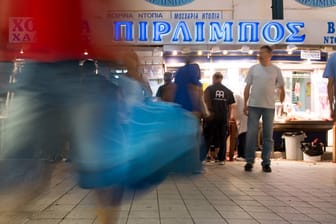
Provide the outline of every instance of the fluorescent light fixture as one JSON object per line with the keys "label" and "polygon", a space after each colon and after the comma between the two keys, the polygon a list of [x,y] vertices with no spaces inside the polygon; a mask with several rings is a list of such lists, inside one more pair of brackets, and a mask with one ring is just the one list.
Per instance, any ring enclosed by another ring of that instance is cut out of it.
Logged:
{"label": "fluorescent light fixture", "polygon": [[248,53],[250,51],[250,47],[246,45],[243,45],[241,49],[241,52]]}

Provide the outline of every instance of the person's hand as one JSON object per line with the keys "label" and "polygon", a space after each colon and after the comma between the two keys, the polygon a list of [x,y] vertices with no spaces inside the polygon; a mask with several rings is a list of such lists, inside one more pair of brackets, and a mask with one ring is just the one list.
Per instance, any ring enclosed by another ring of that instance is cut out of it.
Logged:
{"label": "person's hand", "polygon": [[331,110],[330,112],[330,116],[331,120],[336,121],[336,115],[334,110]]}
{"label": "person's hand", "polygon": [[248,115],[248,106],[244,106],[244,107],[243,111],[246,116]]}

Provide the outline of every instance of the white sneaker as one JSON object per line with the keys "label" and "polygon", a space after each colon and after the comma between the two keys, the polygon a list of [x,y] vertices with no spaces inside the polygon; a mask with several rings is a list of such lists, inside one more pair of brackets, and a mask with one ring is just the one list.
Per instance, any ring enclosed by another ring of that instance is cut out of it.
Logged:
{"label": "white sneaker", "polygon": [[237,161],[245,161],[245,158],[241,157],[237,157],[236,160]]}
{"label": "white sneaker", "polygon": [[226,163],[223,161],[219,161],[218,165],[219,164],[220,165],[224,165]]}

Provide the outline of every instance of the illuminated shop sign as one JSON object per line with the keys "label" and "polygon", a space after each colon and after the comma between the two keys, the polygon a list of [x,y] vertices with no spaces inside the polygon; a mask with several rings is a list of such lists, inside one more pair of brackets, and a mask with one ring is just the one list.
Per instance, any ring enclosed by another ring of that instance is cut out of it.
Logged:
{"label": "illuminated shop sign", "polygon": [[[130,44],[153,45],[176,44],[221,44],[225,45],[234,44],[294,44],[298,45],[302,44],[309,45],[336,45],[336,21],[268,21],[229,21],[221,11],[191,12],[180,12],[163,11],[159,12],[111,12],[107,18],[90,18],[83,21],[83,36],[89,40],[95,41],[99,41],[99,44],[109,45],[118,44],[121,40]],[[34,41],[38,32],[31,17],[11,17],[9,20],[9,43],[28,43]]]}
{"label": "illuminated shop sign", "polygon": [[263,42],[271,44],[276,44],[281,42],[286,43],[304,43],[306,35],[301,32],[304,28],[304,22],[288,22],[284,24],[275,21],[264,23],[250,21],[252,22],[236,22],[226,21],[228,22],[214,21],[209,22],[201,21],[196,21],[191,23],[190,21],[180,21],[176,23],[172,23],[168,21],[140,21],[136,23],[132,21],[116,21],[114,24],[114,41],[119,41],[123,40],[128,42],[132,42],[136,41],[140,43],[144,43],[148,42],[155,43],[161,43],[168,40],[171,43],[194,43],[198,44],[211,43],[226,43],[230,44],[235,43],[255,43]]}
{"label": "illuminated shop sign", "polygon": [[336,6],[336,0],[296,0],[296,2],[297,2],[304,5],[312,7],[331,7]]}

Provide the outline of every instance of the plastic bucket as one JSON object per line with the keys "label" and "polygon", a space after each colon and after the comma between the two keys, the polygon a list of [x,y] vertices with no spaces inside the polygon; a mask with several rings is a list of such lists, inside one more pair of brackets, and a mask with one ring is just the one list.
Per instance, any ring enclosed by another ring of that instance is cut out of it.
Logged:
{"label": "plastic bucket", "polygon": [[291,160],[303,160],[303,153],[301,150],[301,142],[307,137],[305,133],[302,131],[298,132],[287,132],[283,134],[282,138],[286,139],[285,140],[285,147],[286,159]]}

